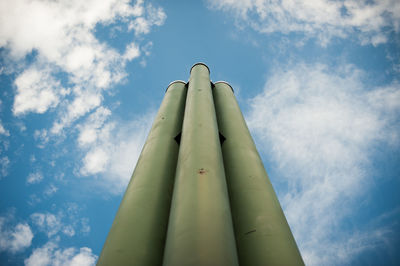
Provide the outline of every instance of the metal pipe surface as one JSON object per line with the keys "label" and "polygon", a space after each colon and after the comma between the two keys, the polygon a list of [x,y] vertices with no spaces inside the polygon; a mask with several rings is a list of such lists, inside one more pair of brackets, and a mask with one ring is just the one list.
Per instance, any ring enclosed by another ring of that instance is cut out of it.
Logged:
{"label": "metal pipe surface", "polygon": [[172,191],[179,148],[178,142],[174,139],[181,131],[187,91],[187,89],[184,82],[173,82],[168,88],[136,166],[109,233],[98,261],[97,265],[161,265],[162,261],[168,222]]}
{"label": "metal pipe surface", "polygon": [[220,266],[227,265],[232,266],[238,264],[232,221],[227,190],[219,137],[208,68],[203,64],[197,64],[192,67],[189,84],[178,161],[165,250],[163,264],[168,266],[185,265],[216,265]]}
{"label": "metal pipe surface", "polygon": [[226,138],[222,145],[222,149],[224,164],[228,187],[239,260],[241,266],[274,265],[304,265],[302,258],[273,188],[264,167],[231,88],[228,84],[221,82],[215,84],[213,92],[219,131]]}

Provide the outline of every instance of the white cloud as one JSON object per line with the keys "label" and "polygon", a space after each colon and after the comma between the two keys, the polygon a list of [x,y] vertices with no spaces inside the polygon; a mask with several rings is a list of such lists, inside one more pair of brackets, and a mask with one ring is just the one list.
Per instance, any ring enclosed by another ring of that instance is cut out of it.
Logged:
{"label": "white cloud", "polygon": [[[0,122],[0,135],[10,136],[9,135],[9,131],[5,129],[1,121]],[[0,103],[1,105],[1,100]]]}
{"label": "white cloud", "polygon": [[134,20],[130,23],[128,28],[134,30],[136,35],[144,34],[148,34],[152,25],[156,25],[159,26],[163,24],[166,18],[166,16],[164,12],[161,8],[155,8],[151,5],[148,5],[147,10],[147,15],[144,17],[139,17]]}
{"label": "white cloud", "polygon": [[[390,246],[390,243],[393,239],[393,231],[389,229],[385,228],[380,228],[376,229],[373,229],[366,231],[361,232],[357,230],[350,235],[345,239],[341,239],[341,241],[337,241],[328,243],[328,247],[334,250],[334,261],[331,254],[320,257],[320,250],[311,250],[306,254],[307,258],[307,265],[351,265],[351,258],[354,258],[361,253],[368,250],[373,252],[378,246],[383,246],[385,245]],[[327,244],[326,241],[320,243],[321,246]]]}
{"label": "white cloud", "polygon": [[33,234],[28,224],[24,223],[19,223],[13,227],[8,225],[12,219],[12,217],[0,217],[0,251],[18,252],[23,250],[31,245],[32,237],[33,239]]}
{"label": "white cloud", "polygon": [[140,56],[140,52],[139,47],[134,43],[130,43],[132,44],[127,45],[125,52],[124,57],[126,60],[132,60]]}
{"label": "white cloud", "polygon": [[1,173],[0,180],[3,176],[4,177],[8,175],[8,170],[10,162],[8,157],[6,156],[0,158],[0,175]]}
{"label": "white cloud", "polygon": [[51,128],[50,132],[54,134],[60,134],[65,126],[69,126],[73,121],[89,112],[93,109],[97,107],[101,104],[103,98],[101,94],[95,90],[83,89],[76,87],[73,91],[76,96],[74,100],[70,103],[68,105],[65,111],[61,116],[60,120],[55,122]]}
{"label": "white cloud", "polygon": [[29,195],[29,198],[27,202],[30,206],[33,206],[41,202],[41,198],[39,198],[36,194],[33,194]]}
{"label": "white cloud", "polygon": [[50,197],[58,191],[58,189],[55,185],[51,184],[50,185],[49,184],[45,190],[44,189],[44,194],[46,197]]}
{"label": "white cloud", "polygon": [[44,148],[46,143],[49,141],[49,135],[47,130],[45,129],[41,129],[43,130],[35,130],[34,133],[34,139],[41,142],[38,145],[39,148]]}
{"label": "white cloud", "polygon": [[99,107],[96,111],[89,116],[84,124],[79,126],[80,132],[78,139],[78,142],[80,146],[84,146],[92,143],[96,141],[103,128],[104,123],[111,114],[111,111],[108,109],[103,107]]}
{"label": "white cloud", "polygon": [[75,232],[74,228],[70,225],[66,226],[65,226],[62,231],[64,234],[70,237],[74,236],[75,234]]}
{"label": "white cloud", "polygon": [[130,121],[114,121],[112,122],[106,121],[110,114],[108,110],[100,107],[82,124],[79,126],[80,132],[78,139],[79,144],[85,153],[80,173],[84,176],[96,174],[101,174],[102,179],[108,187],[111,186],[111,191],[117,192],[121,192],[128,182],[136,161],[144,144],[145,138],[151,125],[152,119],[155,113],[150,113],[140,118],[134,119]]}
{"label": "white cloud", "polygon": [[80,210],[77,205],[72,203],[67,203],[63,211],[59,211],[55,214],[48,212],[40,213],[42,212],[37,212],[33,213],[30,217],[34,226],[41,232],[46,234],[48,238],[58,237],[60,233],[70,237],[74,236],[76,232],[80,232],[86,234],[90,232],[89,219],[81,216],[79,212]]}
{"label": "white cloud", "polygon": [[84,161],[84,166],[81,171],[83,175],[91,175],[99,173],[104,172],[111,156],[112,155],[108,154],[104,148],[106,148],[107,144],[103,143],[104,147],[103,146],[99,147],[95,147],[90,150],[86,155],[83,161]]}
{"label": "white cloud", "polygon": [[[139,0],[132,5],[129,0],[84,1],[72,0],[74,1],[8,0],[0,2],[0,46],[7,51],[8,62],[24,62],[30,66],[22,71],[17,71],[17,77],[14,82],[16,89],[13,110],[14,115],[22,115],[30,112],[43,113],[52,108],[58,112],[58,118],[49,132],[53,134],[59,134],[75,120],[102,104],[104,91],[121,81],[127,75],[124,69],[127,62],[136,58],[140,55],[140,48],[139,41],[130,40],[124,53],[119,52],[107,43],[96,38],[95,33],[97,24],[128,30],[135,30],[135,33],[148,33],[153,26],[159,26],[164,23],[166,16],[162,9],[158,8]],[[129,26],[136,20],[142,21],[142,26],[133,27]],[[24,61],[25,55],[32,55],[33,60]]]}
{"label": "white cloud", "polygon": [[89,223],[89,219],[87,218],[82,218],[81,221],[81,227],[80,232],[84,233],[82,234],[87,234],[89,233],[91,229]]}
{"label": "white cloud", "polygon": [[88,218],[84,217],[79,213],[81,210],[78,205],[73,203],[68,203],[70,204],[67,204],[65,217],[69,219],[69,225],[66,227],[71,227],[74,231],[75,232],[79,231],[81,233],[85,235],[89,233],[91,229],[90,227],[89,220]]}
{"label": "white cloud", "polygon": [[57,234],[62,228],[63,226],[61,220],[61,218],[53,214],[49,213],[34,213],[30,216],[33,222],[39,229],[41,231],[46,233],[48,237],[52,237],[52,236]]}
{"label": "white cloud", "polygon": [[48,69],[40,69],[33,67],[26,70],[16,78],[15,83],[17,90],[14,102],[13,109],[14,115],[20,115],[29,112],[42,113],[46,112],[49,108],[57,106],[62,95],[68,94],[68,91],[62,88],[61,84],[52,77]]}
{"label": "white cloud", "polygon": [[[130,20],[145,15],[147,11],[143,1],[137,1],[135,5],[130,5],[130,1],[124,0],[107,0],[100,3],[94,0],[82,2],[77,0],[65,2],[37,1],[18,0],[16,1],[2,1],[0,10],[1,10],[0,46],[8,47],[14,57],[21,57],[29,53],[34,49],[50,62],[56,62],[61,65],[65,64],[69,66],[82,67],[89,65],[96,60],[97,53],[101,45],[92,33],[98,23],[105,24],[109,24],[121,19]],[[61,64],[61,59],[73,57],[79,61],[70,65],[71,59]],[[77,55],[85,55],[82,59]],[[107,53],[112,50],[106,50]]]}
{"label": "white cloud", "polygon": [[60,248],[56,242],[50,241],[42,247],[34,249],[32,253],[29,258],[24,261],[26,266],[48,266],[52,265],[85,266],[95,265],[97,259],[97,255],[93,254],[91,249],[87,247],[80,248],[79,250],[73,247],[64,249]]}
{"label": "white cloud", "polygon": [[43,179],[43,174],[40,172],[33,172],[35,173],[30,173],[27,178],[27,183],[29,184],[33,184],[40,183]]}
{"label": "white cloud", "polygon": [[259,32],[266,33],[280,32],[286,34],[293,33],[303,33],[309,37],[317,37],[322,45],[326,45],[332,37],[336,37],[357,36],[362,44],[371,44],[376,45],[387,42],[390,35],[391,31],[399,32],[400,28],[400,3],[396,0],[372,1],[364,0],[360,1],[354,0],[337,1],[323,0],[302,1],[298,0],[220,0],[214,1],[208,0],[210,8],[225,11],[234,15],[240,27],[249,26]]}
{"label": "white cloud", "polygon": [[[264,92],[254,98],[251,103],[251,109],[248,119],[250,128],[264,151],[277,167],[287,183],[289,191],[286,195],[281,195],[281,202],[305,260],[309,265],[326,265],[346,261],[348,257],[377,244],[376,239],[364,237],[367,232],[360,232],[358,236],[339,229],[349,214],[357,209],[357,199],[367,191],[372,177],[369,172],[371,153],[377,145],[398,144],[399,132],[398,116],[400,111],[400,85],[395,83],[386,87],[373,88],[364,86],[362,71],[350,66],[335,69],[331,69],[323,65],[299,65],[276,72],[265,85]],[[336,253],[338,245],[346,249],[340,254]]]}

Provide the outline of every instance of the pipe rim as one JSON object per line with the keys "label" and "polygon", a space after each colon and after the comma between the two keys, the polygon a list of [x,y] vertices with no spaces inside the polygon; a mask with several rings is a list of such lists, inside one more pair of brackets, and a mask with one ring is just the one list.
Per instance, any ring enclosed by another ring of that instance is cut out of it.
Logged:
{"label": "pipe rim", "polygon": [[197,63],[196,63],[192,66],[190,70],[190,75],[192,70],[196,65],[202,65],[206,67],[210,75],[210,70],[208,66],[204,63],[203,62],[199,62]]}
{"label": "pipe rim", "polygon": [[234,94],[234,89],[233,88],[228,82],[224,81],[218,81],[214,83],[214,85],[218,83],[222,83],[228,85],[231,89]]}
{"label": "pipe rim", "polygon": [[182,83],[186,85],[188,83],[182,80],[174,80],[176,81],[172,81],[171,84],[170,82],[166,89],[166,93],[167,92],[170,86],[176,83]]}

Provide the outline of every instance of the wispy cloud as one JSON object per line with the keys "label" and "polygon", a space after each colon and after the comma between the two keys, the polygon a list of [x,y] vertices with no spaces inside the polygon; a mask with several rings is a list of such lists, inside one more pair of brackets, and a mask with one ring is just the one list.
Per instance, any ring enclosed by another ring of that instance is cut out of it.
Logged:
{"label": "wispy cloud", "polygon": [[72,247],[63,249],[59,247],[57,239],[56,241],[48,241],[44,246],[34,249],[32,253],[29,258],[24,261],[26,266],[35,266],[58,265],[72,265],[89,266],[94,265],[97,259],[97,255],[93,254],[91,249],[87,247],[83,247],[79,249]]}
{"label": "wispy cloud", "polygon": [[78,141],[80,148],[84,154],[81,167],[79,171],[82,176],[85,176],[97,174],[101,177],[100,181],[109,188],[107,190],[117,193],[121,192],[128,182],[134,166],[140,153],[154,116],[154,112],[150,112],[140,117],[127,121],[123,121],[116,119],[110,120],[110,110],[100,107],[81,124],[78,126],[80,130]]}
{"label": "wispy cloud", "polygon": [[53,184],[49,184],[46,188],[43,193],[45,197],[49,198],[50,197],[53,195],[58,191],[58,187],[57,187],[54,185]]}
{"label": "wispy cloud", "polygon": [[[6,151],[8,148],[8,142],[2,139],[2,147],[0,147],[0,180],[4,177],[8,175],[8,170],[10,165],[10,161],[8,157],[3,155],[3,147]],[[1,138],[5,138],[10,136],[9,130],[8,130],[5,128],[4,127],[1,120],[0,121],[0,136]],[[2,102],[0,99],[0,109],[2,106]]]}
{"label": "wispy cloud", "polygon": [[35,213],[31,215],[31,218],[34,224],[42,231],[46,233],[48,237],[50,237],[58,233],[61,229],[62,225],[60,219],[60,218],[53,214],[49,213]]}
{"label": "wispy cloud", "polygon": [[132,29],[134,30],[136,35],[147,34],[150,32],[152,26],[154,25],[161,26],[164,22],[166,18],[166,14],[164,12],[161,8],[156,8],[151,5],[148,5],[147,10],[147,14],[144,16],[138,17],[129,23],[128,29]]}
{"label": "wispy cloud", "polygon": [[9,131],[5,129],[1,121],[0,122],[0,135],[10,136],[9,135]]}
{"label": "wispy cloud", "polygon": [[61,233],[69,237],[73,236],[78,232],[83,234],[87,234],[90,230],[89,221],[87,217],[81,217],[79,207],[75,204],[70,203],[65,206],[66,207],[64,211],[58,211],[57,213],[43,212],[36,212],[30,215],[34,228],[36,228],[41,232],[47,235],[48,238],[52,238],[60,236]]}
{"label": "wispy cloud", "polygon": [[[263,92],[251,101],[251,110],[248,116],[249,126],[261,145],[261,149],[271,160],[285,179],[289,190],[287,194],[281,195],[281,202],[306,262],[311,265],[324,265],[345,262],[351,256],[382,242],[377,239],[385,236],[379,228],[373,229],[377,232],[366,237],[366,232],[353,233],[339,229],[344,222],[358,207],[357,199],[367,191],[373,177],[369,173],[371,158],[377,145],[398,145],[400,128],[397,118],[400,112],[400,85],[395,83],[382,87],[369,87],[363,82],[365,74],[354,66],[348,65],[333,69],[323,65],[311,65],[299,64],[275,72],[267,82]],[[338,253],[337,247],[342,247],[342,252]]]}
{"label": "wispy cloud", "polygon": [[249,26],[255,30],[264,33],[268,33],[278,32],[286,34],[293,33],[301,33],[310,38],[317,37],[322,45],[326,45],[332,37],[337,37],[342,38],[356,36],[362,44],[371,44],[376,45],[387,42],[392,31],[398,33],[400,29],[400,6],[399,2],[395,0],[375,1],[369,1],[365,0],[361,1],[353,0],[338,1],[322,0],[305,1],[277,0],[262,0],[258,1],[254,0],[243,1],[239,0],[218,0],[216,1],[208,1],[210,9],[216,9],[225,11],[230,14],[234,15],[238,26],[243,27]]}
{"label": "wispy cloud", "polygon": [[43,179],[44,178],[42,173],[40,172],[33,172],[35,173],[30,173],[27,178],[26,182],[29,184],[31,184],[40,183]]}
{"label": "wispy cloud", "polygon": [[8,157],[6,156],[4,156],[0,158],[0,180],[3,177],[7,176],[8,172],[9,164],[10,166],[10,161]]}

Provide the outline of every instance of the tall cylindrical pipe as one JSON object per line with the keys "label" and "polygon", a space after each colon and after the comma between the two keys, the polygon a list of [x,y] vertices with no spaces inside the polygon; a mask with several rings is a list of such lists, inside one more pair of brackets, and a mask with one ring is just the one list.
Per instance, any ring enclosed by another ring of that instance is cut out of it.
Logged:
{"label": "tall cylindrical pipe", "polygon": [[186,82],[178,81],[170,84],[168,88],[136,166],[102,251],[97,265],[161,265],[167,229],[172,192],[178,154],[179,146],[175,138],[181,131],[187,91]]}
{"label": "tall cylindrical pipe", "polygon": [[246,266],[267,265],[304,265],[302,258],[275,193],[245,122],[230,85],[224,82],[217,82],[213,91],[219,131],[226,138],[222,145],[222,149],[224,164],[228,186],[237,246],[240,265]]}
{"label": "tall cylindrical pipe", "polygon": [[183,125],[181,143],[178,159],[177,169],[169,222],[166,245],[164,255],[164,265],[230,265],[237,265],[238,263],[227,190],[214,105],[208,67],[200,63],[192,66],[190,78]]}

